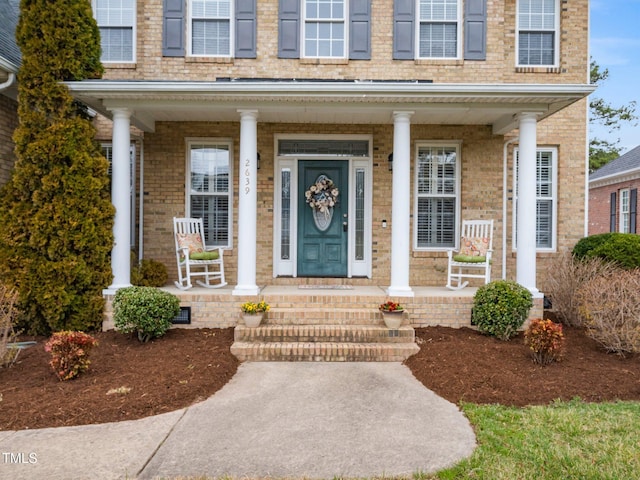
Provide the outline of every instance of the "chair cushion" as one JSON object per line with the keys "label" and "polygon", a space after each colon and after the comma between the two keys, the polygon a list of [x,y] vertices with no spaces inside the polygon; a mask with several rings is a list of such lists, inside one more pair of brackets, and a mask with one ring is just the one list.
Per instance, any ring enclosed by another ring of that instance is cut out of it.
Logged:
{"label": "chair cushion", "polygon": [[190,253],[189,258],[192,260],[216,260],[220,257],[218,251],[207,251],[205,252],[198,252]]}
{"label": "chair cushion", "polygon": [[482,263],[486,261],[486,256],[474,256],[457,254],[453,256],[453,260],[457,262],[470,263]]}
{"label": "chair cushion", "polygon": [[461,237],[461,247],[459,253],[461,255],[472,257],[486,257],[487,252],[489,247],[489,237]]}
{"label": "chair cushion", "polygon": [[203,242],[200,234],[195,233],[185,234],[178,233],[176,236],[179,248],[186,248],[190,251],[190,255],[196,252],[200,253],[205,251]]}

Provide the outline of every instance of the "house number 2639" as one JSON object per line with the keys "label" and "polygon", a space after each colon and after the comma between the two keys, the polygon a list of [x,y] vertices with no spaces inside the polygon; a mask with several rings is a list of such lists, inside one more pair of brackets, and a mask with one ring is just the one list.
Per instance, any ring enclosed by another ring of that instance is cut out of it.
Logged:
{"label": "house number 2639", "polygon": [[250,160],[246,158],[245,162],[245,166],[244,175],[245,178],[244,182],[245,186],[244,188],[245,194],[249,194],[251,190],[250,185],[250,179],[251,175],[250,166]]}

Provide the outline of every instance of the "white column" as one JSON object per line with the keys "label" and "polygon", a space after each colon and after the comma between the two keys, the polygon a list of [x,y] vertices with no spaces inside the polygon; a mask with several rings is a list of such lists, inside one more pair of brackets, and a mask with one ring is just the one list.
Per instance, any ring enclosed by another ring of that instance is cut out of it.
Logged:
{"label": "white column", "polygon": [[111,263],[113,278],[113,282],[109,287],[109,291],[115,291],[121,288],[131,286],[130,279],[130,243],[131,235],[130,186],[131,182],[130,161],[130,111],[126,109],[113,109],[112,155],[112,167],[111,190],[112,202],[116,210],[113,230],[114,238],[114,244],[111,256]]}
{"label": "white column", "polygon": [[533,293],[537,293],[536,282],[536,186],[537,126],[537,116],[533,113],[522,113],[519,120],[519,151],[518,166],[517,227],[517,270],[516,281],[528,289]]}
{"label": "white column", "polygon": [[394,112],[394,132],[392,186],[392,214],[391,263],[391,283],[386,293],[391,296],[414,296],[414,292],[409,285],[410,243],[410,197],[411,187],[410,164],[410,117],[415,112]]}
{"label": "white column", "polygon": [[238,263],[237,284],[233,291],[233,295],[257,295],[260,290],[256,283],[256,243],[257,235],[256,231],[257,221],[257,122],[258,110],[239,110],[240,118],[239,188],[238,239]]}

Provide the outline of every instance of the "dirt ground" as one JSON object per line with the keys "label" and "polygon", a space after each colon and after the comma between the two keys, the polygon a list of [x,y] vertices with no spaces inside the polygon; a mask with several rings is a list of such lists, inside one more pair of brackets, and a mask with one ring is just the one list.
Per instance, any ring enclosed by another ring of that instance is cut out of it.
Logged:
{"label": "dirt ground", "polygon": [[[162,338],[146,344],[113,331],[94,334],[100,344],[91,352],[91,365],[88,372],[73,381],[60,382],[48,365],[49,355],[43,349],[45,338],[36,338],[39,344],[23,351],[15,365],[0,370],[0,430],[11,430],[89,424],[135,419],[179,409],[204,399],[218,391],[236,372],[238,363],[228,350],[233,340],[233,329],[172,329]],[[623,358],[604,352],[579,329],[565,327],[566,353],[562,361],[543,367],[534,364],[521,337],[504,342],[480,334],[473,330],[430,327],[415,330],[421,351],[406,362],[418,380],[436,393],[453,402],[499,403],[509,405],[545,404],[557,399],[567,400],[576,397],[595,402],[620,399],[640,401],[640,354]]]}

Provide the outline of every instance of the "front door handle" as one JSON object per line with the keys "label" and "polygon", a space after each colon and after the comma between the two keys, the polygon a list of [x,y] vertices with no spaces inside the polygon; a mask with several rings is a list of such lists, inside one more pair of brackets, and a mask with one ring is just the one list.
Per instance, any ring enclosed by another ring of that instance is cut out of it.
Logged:
{"label": "front door handle", "polygon": [[342,223],[343,227],[343,231],[346,232],[348,231],[348,224],[346,221]]}

